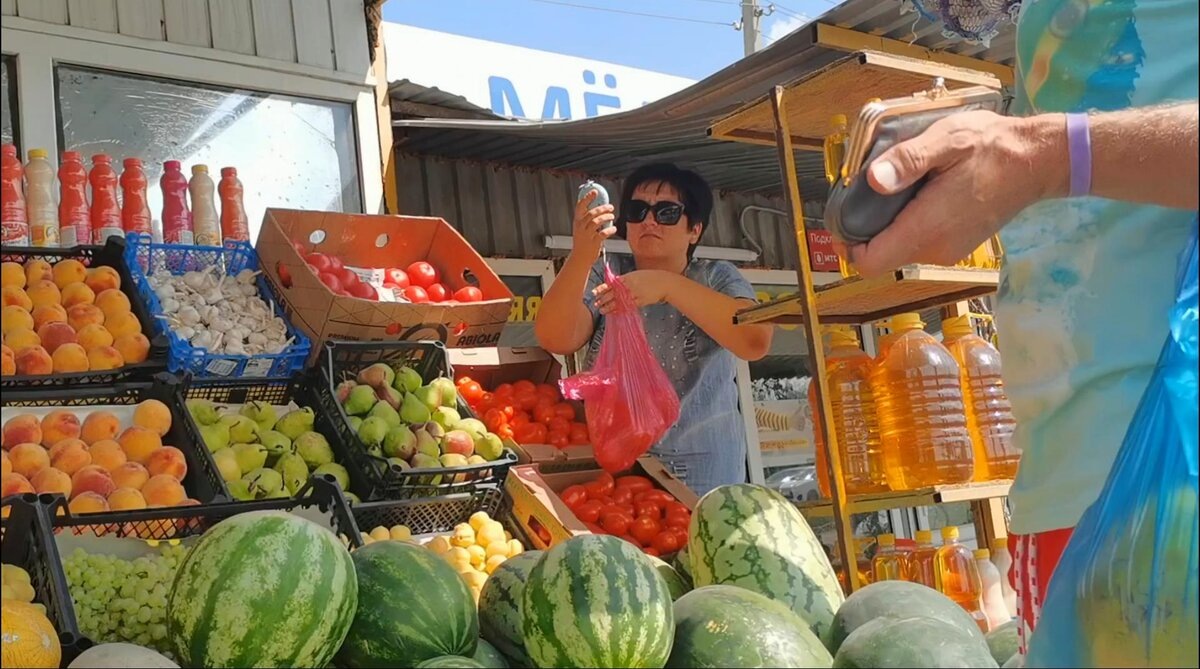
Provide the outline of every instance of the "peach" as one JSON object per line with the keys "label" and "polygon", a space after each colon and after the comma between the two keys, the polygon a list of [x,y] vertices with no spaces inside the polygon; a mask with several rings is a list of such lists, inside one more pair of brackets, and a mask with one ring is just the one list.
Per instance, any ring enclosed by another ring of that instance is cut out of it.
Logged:
{"label": "peach", "polygon": [[88,353],[79,343],[67,343],[58,347],[51,355],[54,374],[66,373],[76,373],[89,371],[90,366]]}
{"label": "peach", "polygon": [[142,327],[136,316],[129,312],[115,314],[110,318],[106,317],[105,324],[106,328],[113,334],[114,338],[118,338],[123,335],[127,334],[138,333],[142,332]]}
{"label": "peach", "polygon": [[42,445],[51,446],[65,439],[78,439],[81,434],[81,424],[79,418],[74,412],[64,409],[58,409],[48,413],[41,421],[42,439]]}
{"label": "peach", "polygon": [[144,362],[148,357],[150,346],[149,340],[140,332],[123,334],[114,340],[112,345],[120,353],[127,364],[138,364]]}
{"label": "peach", "polygon": [[170,446],[165,446],[153,452],[147,461],[146,466],[150,476],[169,475],[180,481],[187,475],[187,463],[184,454],[177,448]]}
{"label": "peach", "polygon": [[30,443],[17,444],[9,453],[14,473],[30,478],[39,471],[50,466],[50,460],[47,452],[41,445]]}
{"label": "peach", "polygon": [[119,289],[121,282],[120,276],[116,269],[110,266],[98,266],[87,270],[87,274],[84,280],[85,284],[97,294],[110,289]]}
{"label": "peach", "polygon": [[51,322],[45,324],[39,328],[38,333],[42,347],[46,349],[49,353],[53,353],[59,346],[69,343],[77,343],[77,337],[75,329],[67,323]]}
{"label": "peach", "polygon": [[50,305],[37,307],[32,311],[32,315],[35,329],[40,328],[47,323],[52,322],[57,322],[68,323],[68,318],[66,309],[60,305]]}
{"label": "peach", "polygon": [[61,493],[69,498],[72,490],[72,480],[69,475],[53,467],[48,467],[39,471],[30,481],[37,493]]}
{"label": "peach", "polygon": [[98,307],[110,318],[116,314],[123,313],[127,313],[131,311],[131,304],[129,299],[122,291],[115,289],[110,289],[97,292],[94,304]]}
{"label": "peach", "polygon": [[13,495],[28,493],[35,493],[36,491],[30,482],[22,475],[15,473],[4,474],[0,481],[0,497],[6,497]]}
{"label": "peach", "polygon": [[115,511],[126,510],[134,510],[146,508],[146,502],[141,492],[137,489],[126,487],[116,488],[108,497],[107,501],[111,509]]}
{"label": "peach", "polygon": [[89,448],[92,464],[100,466],[112,473],[127,462],[127,457],[117,442],[110,439],[93,442]]}
{"label": "peach", "polygon": [[139,489],[144,485],[149,478],[149,474],[146,468],[141,464],[134,462],[126,462],[110,472],[114,482],[120,487],[128,487]]}
{"label": "peach", "polygon": [[115,439],[120,430],[120,422],[116,415],[108,411],[93,411],[86,416],[81,426],[81,437],[84,441],[93,446],[102,441]]}
{"label": "peach", "polygon": [[160,437],[165,436],[172,426],[172,415],[168,406],[157,399],[148,399],[138,404],[134,411],[133,418],[133,424],[156,432]]}
{"label": "peach", "polygon": [[54,283],[61,289],[71,284],[84,282],[87,277],[88,270],[82,262],[74,259],[67,259],[58,262],[53,266],[52,271]]}
{"label": "peach", "polygon": [[5,345],[7,345],[17,353],[27,348],[36,347],[41,345],[41,340],[37,333],[31,330],[25,329],[16,329],[6,334],[4,338]]}
{"label": "peach", "polygon": [[68,504],[68,508],[72,514],[79,514],[103,512],[109,511],[110,508],[104,496],[92,491],[85,491],[73,497]]}
{"label": "peach", "polygon": [[45,375],[53,372],[53,362],[48,352],[39,345],[32,345],[17,350],[15,360],[17,375]]}
{"label": "peach", "polygon": [[0,333],[7,334],[11,331],[17,329],[35,329],[34,320],[31,313],[19,305],[6,305],[0,311]]}
{"label": "peach", "polygon": [[11,376],[16,374],[15,354],[13,350],[6,345],[0,345],[0,376]]}
{"label": "peach", "polygon": [[113,336],[100,324],[93,323],[84,326],[77,330],[77,338],[78,342],[85,350],[89,351],[97,347],[112,346],[114,342]]}
{"label": "peach", "polygon": [[173,506],[178,504],[187,498],[187,494],[181,483],[173,476],[162,474],[150,478],[142,487],[141,492],[148,505]]}
{"label": "peach", "polygon": [[50,449],[50,459],[51,467],[59,470],[68,475],[72,475],[84,467],[92,464],[92,457],[86,444],[81,439],[67,439],[59,442]]}
{"label": "peach", "polygon": [[33,308],[40,306],[52,305],[57,304],[62,305],[61,292],[58,286],[51,281],[47,280],[42,280],[27,286],[26,292]]}
{"label": "peach", "polygon": [[96,371],[117,369],[124,366],[125,362],[119,351],[112,346],[102,346],[88,350],[86,356],[91,370]]}
{"label": "peach", "polygon": [[33,309],[33,303],[30,297],[24,289],[14,286],[4,286],[0,291],[0,305],[5,306],[18,306],[25,310],[30,311]]}
{"label": "peach", "polygon": [[77,304],[67,307],[68,322],[76,331],[88,325],[93,324],[103,325],[106,319],[103,311],[92,304]]}
{"label": "peach", "polygon": [[26,261],[24,267],[26,278],[26,285],[32,285],[38,281],[43,280],[52,280],[53,276],[51,265],[46,260],[37,259]]}
{"label": "peach", "polygon": [[5,450],[9,450],[21,443],[31,443],[40,444],[42,440],[42,430],[39,418],[32,414],[22,414],[13,417],[6,421],[0,431],[0,439]]}
{"label": "peach", "polygon": [[96,465],[88,465],[77,471],[72,477],[73,496],[90,491],[106,498],[117,487],[113,478],[105,469]]}
{"label": "peach", "polygon": [[0,469],[0,474],[5,475],[12,473],[12,464],[7,452],[7,451],[0,450],[0,464],[2,464],[2,469]]}
{"label": "peach", "polygon": [[132,426],[124,430],[119,436],[117,440],[127,455],[128,459],[141,464],[145,464],[149,457],[154,451],[162,446],[161,438],[157,431],[137,426]]}
{"label": "peach", "polygon": [[0,264],[0,286],[14,286],[20,288],[24,288],[26,281],[25,271],[21,265],[15,262],[9,262],[7,261]]}
{"label": "peach", "polygon": [[80,283],[74,283],[66,286],[62,289],[62,305],[68,308],[80,304],[86,304],[90,305],[94,302],[95,294],[86,284]]}

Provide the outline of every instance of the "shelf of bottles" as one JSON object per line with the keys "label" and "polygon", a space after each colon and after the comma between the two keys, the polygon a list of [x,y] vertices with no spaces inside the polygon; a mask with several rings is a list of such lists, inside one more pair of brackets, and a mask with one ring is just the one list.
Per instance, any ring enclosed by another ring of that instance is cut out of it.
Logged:
{"label": "shelf of bottles", "polygon": [[[867,513],[894,509],[920,507],[947,503],[980,501],[997,498],[1002,498],[1008,495],[1012,480],[1006,480],[940,485],[906,491],[859,494],[847,495],[847,505],[851,514]],[[832,516],[834,512],[832,501],[827,499],[798,503],[801,512],[807,516],[816,517]]]}

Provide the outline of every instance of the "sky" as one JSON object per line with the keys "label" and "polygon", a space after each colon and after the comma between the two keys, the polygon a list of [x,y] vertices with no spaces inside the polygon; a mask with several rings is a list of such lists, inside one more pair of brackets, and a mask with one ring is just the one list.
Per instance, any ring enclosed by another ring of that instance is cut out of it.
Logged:
{"label": "sky", "polygon": [[[741,18],[740,0],[388,0],[383,6],[383,20],[487,40],[603,61],[695,79],[704,78],[743,57],[743,35],[731,26]],[[785,6],[775,2],[773,13],[763,17],[760,25],[764,47],[840,4],[835,0],[787,0]],[[758,0],[763,8],[767,6],[766,0]]]}

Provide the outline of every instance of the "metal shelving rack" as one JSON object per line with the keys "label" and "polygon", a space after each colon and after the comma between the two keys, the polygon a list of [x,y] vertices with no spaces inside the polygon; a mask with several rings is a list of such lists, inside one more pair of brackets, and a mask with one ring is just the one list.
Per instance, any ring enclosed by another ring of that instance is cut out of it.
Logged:
{"label": "metal shelving rack", "polygon": [[[789,84],[776,86],[771,93],[714,123],[707,132],[713,139],[776,146],[783,183],[787,185],[788,211],[796,233],[799,261],[797,270],[799,293],[745,310],[735,316],[736,323],[806,323],[806,339],[815,370],[825,370],[825,359],[820,332],[820,324],[866,324],[894,314],[952,304],[996,291],[999,273],[995,270],[919,265],[905,266],[886,276],[869,279],[854,277],[818,288],[814,286],[794,152],[798,150],[823,150],[823,135],[833,114],[855,118],[859,109],[872,98],[891,99],[927,89],[936,78],[942,78],[948,88],[983,85],[1000,88],[1000,81],[990,73],[872,51],[858,51]],[[832,500],[799,505],[805,514],[834,516],[842,565],[854,565],[852,514],[891,509],[966,501],[975,502],[977,533],[985,542],[1005,528],[1000,500],[1008,494],[1009,482],[1001,481],[871,495],[846,495],[837,436],[824,427],[834,424],[826,375],[822,372],[812,376],[820,401],[827,459],[831,470]],[[846,569],[851,591],[860,586],[855,568]]]}

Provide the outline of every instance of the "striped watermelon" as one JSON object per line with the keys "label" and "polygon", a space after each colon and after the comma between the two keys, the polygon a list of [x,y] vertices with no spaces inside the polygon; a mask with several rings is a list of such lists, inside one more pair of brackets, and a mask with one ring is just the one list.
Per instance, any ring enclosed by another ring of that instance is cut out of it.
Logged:
{"label": "striped watermelon", "polygon": [[825,551],[796,507],[780,494],[764,487],[748,484],[719,486],[701,498],[694,511],[690,525],[688,548],[695,587],[711,585],[735,585],[782,602],[803,618],[819,638],[828,645],[828,636],[835,613],[845,598]]}
{"label": "striped watermelon", "polygon": [[470,656],[475,652],[479,629],[474,599],[466,583],[447,562],[426,548],[400,541],[384,541],[370,544],[355,551],[352,557],[358,576],[360,605],[345,641],[336,658],[337,665],[351,669],[362,667],[411,667],[421,662],[445,655]]}
{"label": "striped watermelon", "polygon": [[522,595],[530,573],[537,562],[544,554],[535,550],[522,553],[505,561],[489,576],[482,589],[478,606],[481,635],[512,662],[525,666],[531,665],[525,651],[522,626],[521,605]]}
{"label": "striped watermelon", "polygon": [[485,669],[484,665],[471,658],[453,655],[446,655],[426,660],[416,665],[416,669],[437,669],[441,668],[450,669]]}
{"label": "striped watermelon", "polygon": [[651,561],[666,584],[671,595],[672,600],[677,600],[692,589],[690,583],[685,580],[672,565],[656,557],[650,556]]}
{"label": "striped watermelon", "polygon": [[255,511],[236,515],[215,525],[203,535],[178,568],[167,609],[168,639],[182,667],[325,667],[344,640],[356,612],[359,588],[351,558],[332,532],[302,517],[279,511]]}
{"label": "striped watermelon", "polygon": [[507,669],[509,664],[504,655],[484,638],[477,639],[477,648],[472,659],[484,667],[491,669]]}
{"label": "striped watermelon", "polygon": [[611,667],[615,668],[664,667],[669,654],[674,632],[672,601],[667,586],[645,554],[623,539],[605,535],[580,535],[549,549],[536,564],[529,576],[522,598],[523,631],[527,653],[538,667]]}

